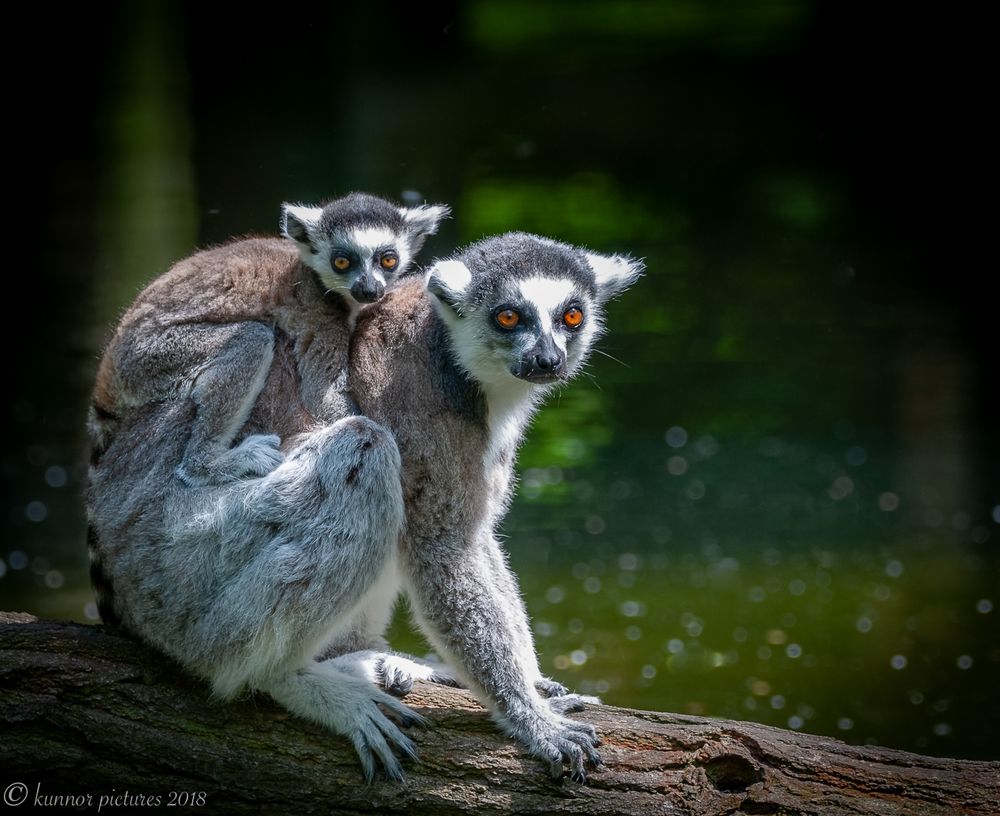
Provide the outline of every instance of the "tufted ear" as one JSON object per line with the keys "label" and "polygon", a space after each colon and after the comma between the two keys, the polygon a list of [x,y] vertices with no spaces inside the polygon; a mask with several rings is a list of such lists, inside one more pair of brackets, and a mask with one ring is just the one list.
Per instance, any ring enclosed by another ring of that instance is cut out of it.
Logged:
{"label": "tufted ear", "polygon": [[643,262],[626,256],[618,255],[604,255],[596,253],[587,253],[586,258],[594,273],[598,299],[599,303],[604,303],[624,291],[639,279],[645,267]]}
{"label": "tufted ear", "polygon": [[430,205],[425,204],[417,207],[400,207],[399,211],[408,230],[416,236],[425,237],[436,233],[441,220],[449,216],[450,208],[442,204]]}
{"label": "tufted ear", "polygon": [[456,312],[471,282],[471,272],[465,264],[457,260],[444,260],[438,262],[428,271],[426,281],[426,288],[432,294],[443,304]]}
{"label": "tufted ear", "polygon": [[282,206],[282,213],[280,225],[283,234],[303,247],[315,252],[316,246],[314,239],[318,231],[322,208],[285,203]]}

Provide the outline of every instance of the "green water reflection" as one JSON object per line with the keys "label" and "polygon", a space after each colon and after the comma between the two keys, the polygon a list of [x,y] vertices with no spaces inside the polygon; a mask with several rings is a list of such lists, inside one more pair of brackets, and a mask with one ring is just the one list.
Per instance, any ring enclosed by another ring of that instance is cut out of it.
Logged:
{"label": "green water reflection", "polygon": [[[923,119],[925,98],[896,85],[887,96],[871,78],[878,32],[900,49],[890,20],[864,18],[873,39],[854,39],[856,19],[804,3],[701,4],[580,2],[571,21],[560,4],[475,2],[389,21],[355,9],[337,27],[391,29],[426,44],[417,61],[365,61],[354,37],[334,64],[327,59],[322,13],[307,31],[281,20],[268,50],[247,52],[250,25],[160,3],[157,18],[122,12],[103,33],[105,61],[79,60],[61,116],[88,123],[77,144],[47,154],[30,281],[45,306],[34,315],[7,410],[14,443],[1,455],[7,513],[0,555],[1,605],[52,617],[93,619],[83,540],[83,419],[99,348],[114,316],[169,259],[248,230],[272,231],[281,200],[313,200],[355,188],[451,202],[456,216],[428,248],[427,258],[489,233],[520,228],[646,258],[648,275],[609,309],[609,332],[583,377],[552,399],[534,422],[519,458],[520,486],[502,532],[523,587],[545,671],[576,688],[624,705],[751,719],[846,739],[946,755],[995,757],[992,724],[997,721],[1000,492],[996,479],[997,410],[988,300],[974,289],[973,264],[941,263],[938,238],[955,225],[924,201],[949,198],[929,147],[947,135]],[[393,625],[396,646],[422,651],[403,609]],[[64,57],[83,56],[84,43],[66,37]],[[314,86],[323,79],[336,104],[321,104]]]}

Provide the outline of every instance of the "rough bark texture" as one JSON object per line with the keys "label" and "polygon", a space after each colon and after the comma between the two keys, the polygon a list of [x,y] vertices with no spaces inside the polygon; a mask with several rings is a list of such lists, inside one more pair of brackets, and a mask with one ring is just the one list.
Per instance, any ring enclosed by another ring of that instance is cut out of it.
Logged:
{"label": "rough bark texture", "polygon": [[261,812],[379,814],[610,814],[985,814],[998,812],[1000,764],[931,758],[880,748],[853,747],[834,740],[747,723],[597,706],[578,716],[594,724],[602,735],[606,767],[592,774],[587,786],[551,782],[541,765],[497,732],[481,707],[466,692],[427,686],[417,687],[407,702],[430,719],[430,728],[414,732],[423,763],[410,765],[405,783],[363,785],[355,755],[345,740],[287,714],[265,697],[252,697],[230,705],[212,701],[204,685],[188,677],[172,662],[122,634],[99,626],[39,621],[28,615],[0,613],[0,795],[15,781],[26,784],[29,802],[37,795],[91,794],[91,812],[95,812],[101,793],[120,797],[101,813],[125,812],[124,796],[147,796],[210,813]]}

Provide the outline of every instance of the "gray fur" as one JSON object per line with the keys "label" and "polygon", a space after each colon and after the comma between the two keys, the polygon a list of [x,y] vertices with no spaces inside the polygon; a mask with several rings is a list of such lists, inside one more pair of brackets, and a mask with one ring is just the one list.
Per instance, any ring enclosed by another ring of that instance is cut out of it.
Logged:
{"label": "gray fur", "polygon": [[[517,342],[497,340],[493,312],[510,300],[518,280],[546,279],[589,311],[590,331],[576,333],[567,345],[568,362],[562,380],[579,370],[601,325],[601,307],[607,298],[627,287],[638,276],[642,264],[623,258],[602,272],[602,281],[583,250],[522,233],[482,241],[430,270],[426,292],[418,283],[404,283],[360,317],[352,346],[350,381],[360,411],[393,433],[401,454],[407,522],[400,557],[401,579],[421,629],[457,675],[489,706],[499,726],[548,763],[553,776],[561,776],[566,762],[574,779],[585,780],[585,765],[599,765],[594,728],[562,716],[584,702],[540,673],[522,598],[494,532],[509,502],[516,449],[540,397],[549,387],[519,376],[510,361],[522,352]],[[459,258],[466,270],[452,264]]]}
{"label": "gray fur", "polygon": [[[374,773],[373,755],[380,758],[388,776],[399,778],[401,770],[389,747],[411,754],[412,745],[373,703],[379,703],[405,724],[419,719],[382,690],[329,661],[317,664],[313,659],[329,641],[355,628],[366,596],[395,571],[399,538],[404,519],[398,451],[391,437],[368,419],[352,416],[302,436],[279,466],[263,478],[242,480],[215,487],[188,487],[175,475],[194,408],[190,402],[150,404],[132,412],[109,447],[90,484],[91,510],[106,570],[115,589],[115,609],[125,626],[212,683],[213,692],[226,699],[246,688],[266,691],[291,711],[323,724],[355,741],[367,774]],[[155,458],[149,455],[149,439],[159,440]]]}

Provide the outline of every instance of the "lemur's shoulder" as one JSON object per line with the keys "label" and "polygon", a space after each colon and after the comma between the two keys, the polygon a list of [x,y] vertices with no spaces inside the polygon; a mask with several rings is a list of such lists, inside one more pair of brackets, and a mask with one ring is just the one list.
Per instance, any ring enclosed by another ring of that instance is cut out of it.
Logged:
{"label": "lemur's shoulder", "polygon": [[433,306],[426,292],[422,278],[414,275],[400,281],[378,303],[363,310],[358,319],[357,328],[363,332],[377,334],[381,342],[396,349],[411,343],[419,336],[427,333],[433,314]]}
{"label": "lemur's shoulder", "polygon": [[356,393],[383,395],[394,393],[411,416],[419,416],[423,422],[431,415],[447,415],[454,420],[470,420],[485,427],[485,407],[479,387],[453,364],[448,330],[437,314],[422,278],[412,277],[401,282],[378,303],[361,311],[352,344],[352,385]]}
{"label": "lemur's shoulder", "polygon": [[422,280],[415,277],[400,282],[377,303],[362,309],[356,321],[352,343],[352,366],[367,382],[369,387],[380,391],[418,364],[423,367],[429,356],[429,348],[426,340],[433,328],[433,307],[424,289]]}

